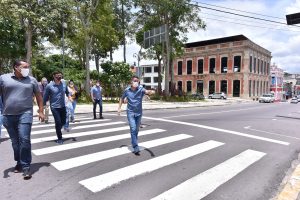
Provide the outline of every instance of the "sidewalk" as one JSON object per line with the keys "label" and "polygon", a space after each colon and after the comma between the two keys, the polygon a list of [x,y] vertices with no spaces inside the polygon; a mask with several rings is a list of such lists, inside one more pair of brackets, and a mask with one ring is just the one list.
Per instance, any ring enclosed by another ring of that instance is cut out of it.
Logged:
{"label": "sidewalk", "polygon": [[[198,107],[219,106],[241,103],[254,103],[254,101],[250,100],[232,98],[232,99],[223,100],[217,99],[205,99],[204,101],[192,102],[174,102],[152,101],[144,101],[143,104],[143,110],[165,109],[185,108]],[[78,114],[92,113],[93,108],[93,104],[77,104],[75,113]],[[103,112],[117,112],[118,108],[118,103],[105,103],[104,101],[103,106]],[[122,111],[126,110],[126,104],[122,104]],[[38,106],[36,104],[34,107],[34,111],[38,110]]]}

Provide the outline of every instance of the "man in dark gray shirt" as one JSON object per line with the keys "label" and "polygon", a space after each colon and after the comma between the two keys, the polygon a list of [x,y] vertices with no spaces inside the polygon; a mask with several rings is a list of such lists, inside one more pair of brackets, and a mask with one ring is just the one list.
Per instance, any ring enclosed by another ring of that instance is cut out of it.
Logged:
{"label": "man in dark gray shirt", "polygon": [[65,96],[67,92],[66,86],[62,83],[62,73],[58,71],[57,71],[53,73],[53,76],[54,80],[47,85],[45,89],[45,92],[43,98],[43,102],[45,106],[47,101],[50,99],[50,108],[55,121],[55,125],[57,137],[58,139],[56,142],[59,144],[63,144],[62,134],[61,130],[63,126],[66,122],[66,111],[65,100]]}
{"label": "man in dark gray shirt", "polygon": [[22,60],[20,61],[16,61],[13,66],[14,70],[14,73],[6,74],[0,76],[0,96],[2,96],[3,106],[3,124],[5,128],[6,128],[11,139],[12,145],[14,152],[14,158],[17,163],[13,172],[17,173],[23,171],[24,179],[31,179],[30,166],[32,160],[31,151],[31,145],[30,136],[33,118],[33,96],[35,95],[39,108],[39,118],[42,122],[44,120],[43,107],[42,97],[39,90],[37,81],[34,77],[28,76],[29,72],[29,64]]}

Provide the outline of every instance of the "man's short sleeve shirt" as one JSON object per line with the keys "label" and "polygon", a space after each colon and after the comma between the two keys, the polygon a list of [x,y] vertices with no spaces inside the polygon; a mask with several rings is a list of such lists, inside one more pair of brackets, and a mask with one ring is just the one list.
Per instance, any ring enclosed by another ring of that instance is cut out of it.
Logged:
{"label": "man's short sleeve shirt", "polygon": [[10,74],[5,74],[1,76],[0,77],[0,95],[2,95],[3,107],[3,114],[6,115],[17,115],[25,113],[33,113],[33,99],[34,95],[38,93],[39,89],[37,80],[33,77],[29,76],[19,79],[16,77],[14,73],[8,73]]}
{"label": "man's short sleeve shirt", "polygon": [[143,97],[145,94],[145,89],[141,86],[139,86],[136,90],[132,90],[131,87],[126,88],[122,96],[123,101],[126,97],[128,102],[127,106],[127,110],[128,112],[132,112],[136,114],[142,114],[142,103]]}

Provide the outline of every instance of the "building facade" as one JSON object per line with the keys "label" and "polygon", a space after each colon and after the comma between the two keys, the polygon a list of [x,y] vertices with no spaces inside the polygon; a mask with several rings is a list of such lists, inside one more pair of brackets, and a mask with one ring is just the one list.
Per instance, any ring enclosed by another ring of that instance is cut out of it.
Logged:
{"label": "building facade", "polygon": [[[144,85],[146,89],[157,89],[158,87],[158,64],[153,64],[149,65],[142,65],[138,67],[136,71],[139,72],[136,74],[140,77],[141,83],[142,84]],[[162,85],[162,90],[164,90],[164,77],[162,74],[162,80],[161,87]]]}
{"label": "building facade", "polygon": [[282,69],[278,67],[274,64],[271,67],[271,79],[270,84],[271,82],[270,89],[271,93],[275,94],[274,95],[275,101],[281,101],[285,99],[286,99],[285,94],[283,81],[284,77],[284,73],[283,69]]}
{"label": "building facade", "polygon": [[271,52],[256,44],[243,35],[234,36],[209,40],[191,43],[186,43],[183,56],[178,58],[174,59],[174,80],[176,84],[176,90],[188,93],[202,93],[206,96],[215,92],[225,92],[228,97],[239,97],[249,99],[257,99],[262,93],[269,93],[270,89],[270,72]]}

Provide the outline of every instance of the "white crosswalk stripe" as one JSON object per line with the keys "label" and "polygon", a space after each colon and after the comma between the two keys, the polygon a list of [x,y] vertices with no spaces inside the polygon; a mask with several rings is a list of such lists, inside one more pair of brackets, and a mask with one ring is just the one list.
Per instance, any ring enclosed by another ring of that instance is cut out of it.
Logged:
{"label": "white crosswalk stripe", "polygon": [[[117,122],[101,123],[97,124],[85,125],[73,127],[71,130],[75,130],[87,128],[92,128],[105,126],[114,125],[120,124],[124,124],[126,122],[117,121]],[[45,130],[33,131],[32,130],[31,135],[35,135],[42,134],[51,133],[55,132],[55,128],[51,129],[53,130]]]}
{"label": "white crosswalk stripe", "polygon": [[[117,148],[95,153],[77,157],[65,160],[52,163],[53,166],[60,171],[61,171],[65,170],[84,165],[90,163],[103,160],[105,159],[114,157],[129,153],[133,151],[132,147],[125,147],[121,148]],[[166,144],[185,139],[192,137],[192,136],[184,134],[180,134],[180,135],[171,136],[142,143],[138,144],[140,145],[140,150],[143,150],[147,148],[150,148]]]}
{"label": "white crosswalk stripe", "polygon": [[[39,149],[33,150],[32,152],[36,155],[42,155],[49,154],[62,151],[78,148],[85,147],[89,146],[103,143],[108,142],[119,140],[123,139],[130,138],[130,133],[120,135],[112,136],[90,140],[79,142],[61,145],[59,146],[55,146]],[[155,133],[159,133],[164,131],[166,130],[158,129],[153,129],[149,130],[141,131],[139,133],[139,136],[141,136]]]}
{"label": "white crosswalk stripe", "polygon": [[[129,128],[129,126],[124,126],[122,127],[121,127],[105,129],[90,131],[76,133],[68,134],[64,134],[63,137],[64,139],[78,137],[94,135],[106,133],[118,131],[124,130],[128,130]],[[50,137],[36,138],[31,140],[31,142],[32,144],[44,142],[49,141],[56,140],[57,138],[57,136],[48,136]]]}
{"label": "white crosswalk stripe", "polygon": [[216,189],[221,185],[225,183],[232,178],[248,167],[262,158],[266,154],[261,152],[250,150],[246,150],[240,154],[202,173],[192,178],[169,190],[152,199],[153,200],[180,200],[185,199],[194,200],[198,200],[203,198],[212,192]]}
{"label": "white crosswalk stripe", "polygon": [[225,144],[220,142],[214,141],[209,141],[199,144],[180,150],[149,160],[139,163],[126,167],[101,175],[80,181],[79,183],[85,187],[93,192],[98,192],[102,190],[112,186],[118,184],[122,181],[124,181],[142,174],[149,173],[160,168],[170,165],[185,159],[207,151]]}

